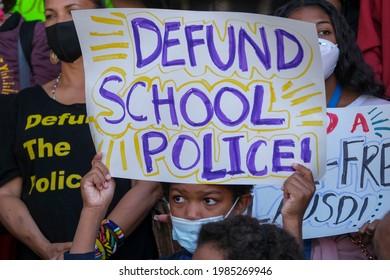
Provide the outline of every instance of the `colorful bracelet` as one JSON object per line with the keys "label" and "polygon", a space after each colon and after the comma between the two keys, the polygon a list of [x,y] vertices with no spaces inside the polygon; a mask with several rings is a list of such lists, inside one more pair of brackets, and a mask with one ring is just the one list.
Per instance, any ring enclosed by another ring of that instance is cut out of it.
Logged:
{"label": "colorful bracelet", "polygon": [[[106,253],[103,245],[99,238],[96,238],[95,249],[95,259],[98,260],[105,260],[106,258]],[[98,234],[100,234],[99,232]]]}
{"label": "colorful bracelet", "polygon": [[119,247],[123,245],[125,238],[125,236],[121,228],[116,224],[112,221],[107,219],[104,219],[101,224],[108,228],[114,232],[117,238],[117,246]]}
{"label": "colorful bracelet", "polygon": [[120,227],[110,220],[104,219],[102,222],[97,235],[95,246],[95,259],[100,259],[104,260],[110,258],[116,251],[118,247],[124,243],[124,234]]}

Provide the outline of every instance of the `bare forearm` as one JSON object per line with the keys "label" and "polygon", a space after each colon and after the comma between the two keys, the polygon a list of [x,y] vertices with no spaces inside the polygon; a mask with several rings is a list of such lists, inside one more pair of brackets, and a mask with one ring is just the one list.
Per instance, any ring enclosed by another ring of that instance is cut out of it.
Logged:
{"label": "bare forearm", "polygon": [[293,236],[301,246],[303,246],[303,242],[302,227],[302,221],[298,219],[287,219],[283,218],[283,228]]}
{"label": "bare forearm", "polygon": [[46,250],[50,244],[50,243],[43,235],[33,219],[30,214],[26,206],[19,198],[8,195],[0,195],[0,219],[3,225],[7,228],[10,233],[27,246],[43,259],[47,259],[48,257],[46,253]]}
{"label": "bare forearm", "polygon": [[126,237],[130,235],[138,226],[141,222],[148,214],[160,197],[162,193],[161,188],[159,183],[153,183],[153,184],[149,182],[145,184],[141,181],[129,190],[109,215],[108,218],[116,223],[123,231]]}
{"label": "bare forearm", "polygon": [[81,213],[79,222],[71,248],[70,253],[75,254],[81,254],[93,251],[95,250],[96,235],[101,222],[106,212],[105,210],[97,209],[83,208]]}

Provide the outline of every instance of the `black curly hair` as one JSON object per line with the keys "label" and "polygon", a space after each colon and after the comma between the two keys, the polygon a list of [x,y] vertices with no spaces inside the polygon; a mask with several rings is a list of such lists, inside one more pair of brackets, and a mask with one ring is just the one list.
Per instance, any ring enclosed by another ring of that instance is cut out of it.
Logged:
{"label": "black curly hair", "polygon": [[203,225],[200,231],[198,239],[198,248],[204,245],[209,245],[222,253],[224,259],[233,260],[293,260],[304,259],[304,253],[302,248],[298,243],[293,236],[283,229],[273,224],[260,224],[256,218],[245,215],[237,215],[218,222],[212,222]]}
{"label": "black curly hair", "polygon": [[381,82],[376,79],[374,71],[370,65],[365,62],[363,55],[356,42],[353,31],[349,26],[344,16],[336,10],[334,6],[325,0],[293,0],[278,8],[275,13],[275,16],[288,18],[291,13],[303,7],[312,6],[318,7],[328,14],[335,30],[335,34],[338,47],[340,51],[339,59],[336,67],[335,72],[338,81],[341,83],[342,87],[357,93],[360,95],[365,94],[372,95],[377,97],[384,98],[384,88]]}

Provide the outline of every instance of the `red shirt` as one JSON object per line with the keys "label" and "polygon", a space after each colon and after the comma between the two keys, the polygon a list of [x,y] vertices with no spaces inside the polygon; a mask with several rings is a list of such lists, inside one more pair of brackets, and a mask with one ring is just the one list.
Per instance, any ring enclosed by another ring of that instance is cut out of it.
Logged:
{"label": "red shirt", "polygon": [[363,53],[366,60],[374,69],[378,79],[384,83],[387,96],[390,96],[390,37],[389,33],[390,27],[390,0],[361,0],[360,7],[359,25],[358,29],[357,42]]}

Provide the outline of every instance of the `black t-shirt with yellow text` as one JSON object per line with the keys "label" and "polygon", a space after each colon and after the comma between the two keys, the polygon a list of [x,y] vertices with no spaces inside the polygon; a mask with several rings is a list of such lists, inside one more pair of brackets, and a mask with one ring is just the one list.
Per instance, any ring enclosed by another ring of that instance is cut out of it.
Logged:
{"label": "black t-shirt with yellow text", "polygon": [[[23,90],[16,96],[7,116],[0,138],[0,146],[2,150],[0,154],[0,185],[19,175],[23,177],[22,199],[40,229],[47,239],[54,243],[72,241],[78,221],[82,206],[82,201],[80,191],[80,179],[91,169],[91,161],[96,152],[91,136],[88,123],[85,104],[63,105],[50,98],[40,85]],[[130,236],[114,256],[114,258],[125,259],[152,259],[156,258],[150,220],[146,218],[136,231]],[[111,209],[130,188],[130,180],[124,179],[116,179],[117,185]],[[18,249],[18,258],[25,259],[32,259],[37,258],[34,253],[22,244]]]}

